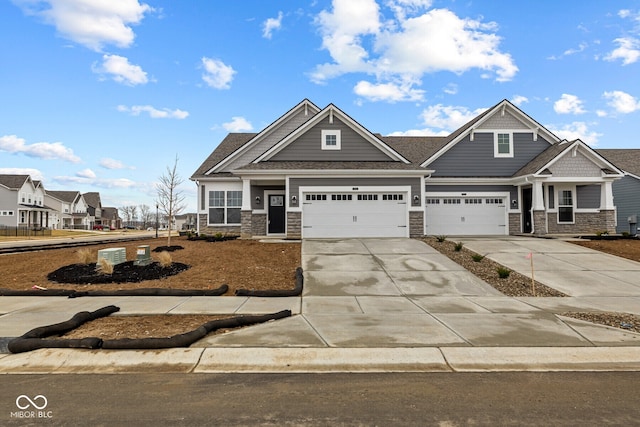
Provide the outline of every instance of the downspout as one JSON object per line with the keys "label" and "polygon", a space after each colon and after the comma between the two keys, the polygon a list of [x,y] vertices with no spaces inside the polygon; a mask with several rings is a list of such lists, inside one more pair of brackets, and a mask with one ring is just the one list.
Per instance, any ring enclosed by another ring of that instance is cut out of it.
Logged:
{"label": "downspout", "polygon": [[200,233],[200,220],[199,222],[200,214],[200,209],[201,203],[200,198],[201,196],[200,185],[198,180],[194,180],[195,183],[197,187],[196,192],[197,196],[196,217],[196,232],[199,237]]}

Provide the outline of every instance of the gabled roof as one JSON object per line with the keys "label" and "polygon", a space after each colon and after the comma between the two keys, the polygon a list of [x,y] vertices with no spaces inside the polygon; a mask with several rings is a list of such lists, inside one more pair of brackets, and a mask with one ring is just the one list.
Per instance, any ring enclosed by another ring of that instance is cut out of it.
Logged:
{"label": "gabled roof", "polygon": [[88,192],[83,194],[84,199],[88,206],[95,208],[99,207],[101,205],[100,194],[99,192]]}
{"label": "gabled roof", "polygon": [[0,185],[12,190],[19,190],[23,186],[26,181],[30,180],[30,175],[18,175],[4,174],[0,174]]}
{"label": "gabled roof", "polygon": [[585,154],[602,169],[603,174],[608,175],[621,175],[622,171],[582,141],[578,139],[573,141],[564,141],[552,145],[533,159],[526,165],[514,174],[513,177],[522,177],[530,175],[549,175],[549,169],[553,164],[572,150],[576,150],[580,149],[583,154]]}
{"label": "gabled roof", "polygon": [[495,114],[503,114],[507,111],[534,132],[536,139],[538,134],[542,134],[552,144],[559,142],[559,138],[521,110],[509,101],[505,99],[477,116],[455,131],[447,137],[447,143],[439,150],[424,161],[421,166],[425,167],[434,161],[445,153],[463,139],[470,133],[473,137],[473,132],[489,119]]}
{"label": "gabled roof", "polygon": [[[241,147],[253,139],[258,133],[230,133],[225,138],[194,173],[191,177],[192,180],[203,177],[223,160],[229,156]],[[231,176],[228,172],[226,175]]]}
{"label": "gabled roof", "polygon": [[336,117],[352,129],[367,141],[373,145],[389,157],[389,161],[399,161],[406,164],[410,163],[408,160],[389,146],[382,140],[361,125],[333,104],[330,104],[310,119],[296,129],[256,159],[253,163],[260,163],[268,160],[281,151],[303,134],[327,117],[331,120]]}
{"label": "gabled roof", "polygon": [[285,123],[293,116],[299,112],[304,111],[305,116],[311,116],[319,112],[320,108],[306,98],[277,119],[268,126],[258,133],[254,133],[250,139],[240,146],[235,148],[232,152],[228,153],[213,166],[211,168],[204,171],[203,175],[207,175],[219,169],[229,162],[241,155],[252,147],[260,142],[264,138],[280,126]]}
{"label": "gabled roof", "polygon": [[71,203],[75,202],[80,195],[80,191],[47,191],[47,195],[57,199],[60,201]]}
{"label": "gabled roof", "polygon": [[597,149],[596,152],[604,157],[615,165],[620,169],[628,173],[640,178],[640,149]]}
{"label": "gabled roof", "polygon": [[102,210],[102,218],[104,219],[108,219],[115,220],[119,219],[118,210],[117,208],[113,207],[103,207]]}

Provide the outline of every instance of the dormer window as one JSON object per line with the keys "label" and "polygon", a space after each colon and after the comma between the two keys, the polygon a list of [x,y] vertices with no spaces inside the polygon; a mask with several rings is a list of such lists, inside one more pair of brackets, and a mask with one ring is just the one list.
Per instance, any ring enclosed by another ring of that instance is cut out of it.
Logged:
{"label": "dormer window", "polygon": [[322,146],[322,150],[341,150],[341,135],[340,130],[321,130]]}
{"label": "dormer window", "polygon": [[512,133],[508,132],[494,132],[494,157],[514,157],[513,148],[513,137]]}

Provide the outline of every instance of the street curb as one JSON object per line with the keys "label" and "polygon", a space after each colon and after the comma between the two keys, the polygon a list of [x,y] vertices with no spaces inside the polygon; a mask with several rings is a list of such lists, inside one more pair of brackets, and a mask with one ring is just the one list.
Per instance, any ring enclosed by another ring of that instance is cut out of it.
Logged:
{"label": "street curb", "polygon": [[415,372],[488,372],[619,371],[640,371],[640,347],[569,347],[565,348],[537,347],[467,347],[355,348],[226,348],[196,348],[153,350],[95,350],[73,349],[44,349],[18,354],[0,355],[0,374],[77,374],[81,373],[104,374],[135,373],[262,373]]}

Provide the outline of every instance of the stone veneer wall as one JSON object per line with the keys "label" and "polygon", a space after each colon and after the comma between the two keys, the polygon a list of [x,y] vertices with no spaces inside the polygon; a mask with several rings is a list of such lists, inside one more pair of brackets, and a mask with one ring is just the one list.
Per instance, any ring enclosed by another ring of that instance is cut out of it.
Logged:
{"label": "stone veneer wall", "polygon": [[532,215],[533,217],[534,235],[542,235],[547,234],[547,229],[546,225],[547,217],[546,212],[541,210],[534,210]]}
{"label": "stone veneer wall", "polygon": [[267,214],[252,214],[252,236],[267,236]]}
{"label": "stone veneer wall", "polygon": [[509,227],[508,234],[511,235],[516,235],[522,233],[521,222],[521,214],[519,213],[509,213],[508,216],[509,223]]}
{"label": "stone veneer wall", "polygon": [[549,213],[547,216],[549,225],[548,230],[549,233],[558,234],[585,233],[592,233],[608,231],[610,233],[615,233],[615,210],[603,210],[597,213],[583,213],[577,212],[574,214],[575,218],[575,224],[557,224],[557,213]]}
{"label": "stone veneer wall", "polygon": [[241,239],[248,239],[252,237],[252,214],[250,210],[241,211]]}
{"label": "stone veneer wall", "polygon": [[241,235],[241,225],[234,225],[230,226],[222,225],[218,226],[208,225],[207,222],[208,217],[207,214],[199,214],[198,217],[199,226],[199,230],[201,235],[212,235],[216,233],[230,234],[237,235]]}
{"label": "stone veneer wall", "polygon": [[409,211],[409,234],[411,238],[419,237],[424,236],[424,211]]}
{"label": "stone veneer wall", "polygon": [[301,239],[301,226],[302,212],[287,212],[287,238],[292,239]]}

